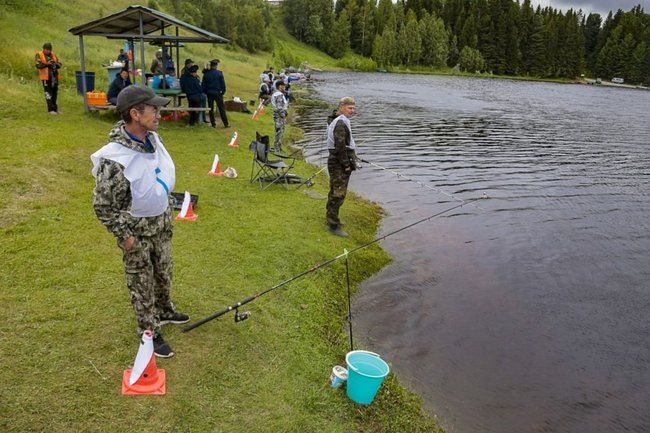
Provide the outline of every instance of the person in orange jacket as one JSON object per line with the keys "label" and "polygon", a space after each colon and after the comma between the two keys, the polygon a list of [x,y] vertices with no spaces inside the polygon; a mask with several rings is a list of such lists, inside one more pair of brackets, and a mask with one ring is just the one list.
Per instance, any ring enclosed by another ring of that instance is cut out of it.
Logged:
{"label": "person in orange jacket", "polygon": [[61,64],[57,56],[52,50],[52,44],[48,42],[44,44],[41,51],[37,52],[35,57],[36,67],[39,72],[39,77],[42,83],[44,89],[48,112],[54,115],[59,114],[57,102],[58,88],[58,83],[60,79],[60,72]]}

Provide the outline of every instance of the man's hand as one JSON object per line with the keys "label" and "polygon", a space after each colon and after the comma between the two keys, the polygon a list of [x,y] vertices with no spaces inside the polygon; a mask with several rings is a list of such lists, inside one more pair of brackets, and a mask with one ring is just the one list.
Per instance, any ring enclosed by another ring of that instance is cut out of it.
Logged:
{"label": "man's hand", "polygon": [[135,237],[133,236],[131,236],[123,241],[123,246],[126,251],[130,251],[132,249],[135,242]]}

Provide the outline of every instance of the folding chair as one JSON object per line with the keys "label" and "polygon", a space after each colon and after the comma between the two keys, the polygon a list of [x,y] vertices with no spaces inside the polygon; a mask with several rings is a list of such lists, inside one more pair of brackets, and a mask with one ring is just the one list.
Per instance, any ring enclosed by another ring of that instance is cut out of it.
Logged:
{"label": "folding chair", "polygon": [[[289,171],[295,164],[295,159],[291,156],[287,156],[269,152],[269,136],[261,136],[258,132],[255,140],[250,143],[250,149],[253,153],[253,162],[251,174],[251,183],[258,181],[260,188],[264,190],[275,184],[282,184],[287,190],[289,182],[293,183],[293,179],[295,175],[290,174]],[[269,160],[269,154],[281,159]],[[263,183],[267,183],[266,187]]]}

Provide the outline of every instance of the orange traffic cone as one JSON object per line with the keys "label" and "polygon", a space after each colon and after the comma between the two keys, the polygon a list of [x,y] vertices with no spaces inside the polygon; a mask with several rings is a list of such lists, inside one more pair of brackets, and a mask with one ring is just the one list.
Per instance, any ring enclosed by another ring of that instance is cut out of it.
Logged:
{"label": "orange traffic cone", "polygon": [[221,176],[224,174],[221,168],[218,154],[215,154],[211,170],[207,173],[210,175],[217,176]]}
{"label": "orange traffic cone", "polygon": [[238,133],[236,132],[234,132],[232,137],[231,140],[228,145],[231,147],[235,147],[235,148],[239,147],[238,142]]}
{"label": "orange traffic cone", "polygon": [[146,329],[142,336],[141,343],[132,369],[125,370],[123,374],[122,387],[122,395],[164,395],[166,392],[166,377],[164,369],[157,369],[154,354],[152,332]]}
{"label": "orange traffic cone", "polygon": [[197,221],[195,220],[199,217],[193,211],[193,207],[191,201],[190,193],[187,190],[185,193],[183,202],[180,213],[176,217],[175,219],[178,220]]}
{"label": "orange traffic cone", "polygon": [[264,105],[263,101],[260,101],[260,103],[257,108],[254,112],[252,118],[254,120],[258,119],[259,117],[263,115],[264,111]]}

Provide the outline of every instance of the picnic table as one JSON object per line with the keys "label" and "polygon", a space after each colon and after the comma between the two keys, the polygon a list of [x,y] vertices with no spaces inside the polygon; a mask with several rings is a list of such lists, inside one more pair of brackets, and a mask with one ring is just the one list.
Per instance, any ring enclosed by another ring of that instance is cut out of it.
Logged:
{"label": "picnic table", "polygon": [[[171,108],[176,107],[181,107],[181,101],[185,96],[181,89],[173,89],[151,88],[155,93],[162,96],[169,97],[172,99],[173,103]],[[162,107],[163,109],[168,107]]]}
{"label": "picnic table", "polygon": [[173,103],[168,106],[164,107],[160,107],[161,111],[169,111],[173,112],[172,116],[174,120],[178,120],[180,116],[178,112],[185,111],[202,111],[206,112],[210,110],[206,107],[185,107],[181,106],[182,102],[182,99],[186,97],[186,94],[182,93],[181,89],[169,89],[153,88],[154,93],[163,96],[172,98]]}

